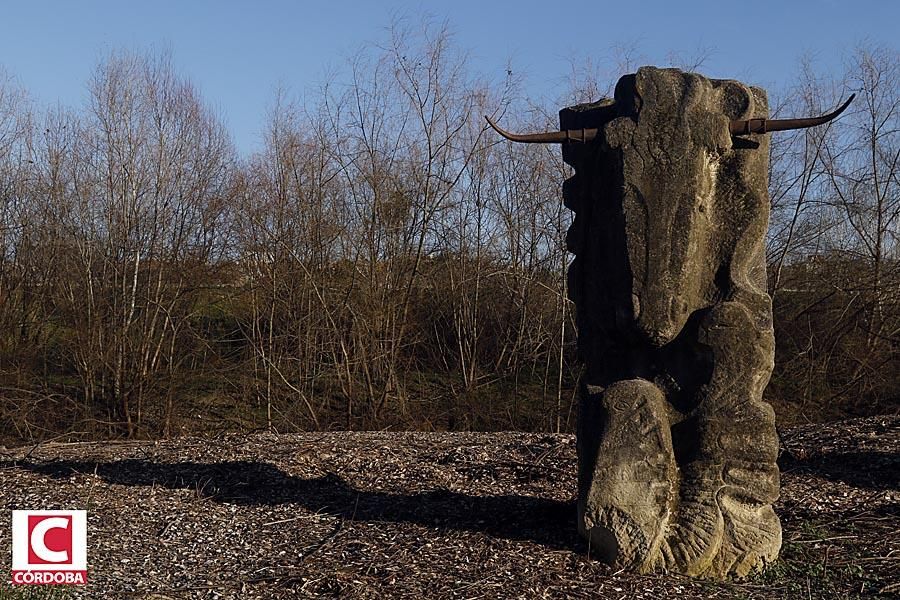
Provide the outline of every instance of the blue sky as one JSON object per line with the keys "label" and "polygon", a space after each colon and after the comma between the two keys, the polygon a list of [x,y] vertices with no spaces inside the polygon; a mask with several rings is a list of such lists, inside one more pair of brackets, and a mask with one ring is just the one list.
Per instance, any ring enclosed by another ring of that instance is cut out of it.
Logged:
{"label": "blue sky", "polygon": [[448,20],[458,45],[470,52],[473,69],[500,79],[510,61],[517,72],[525,73],[524,92],[535,97],[550,96],[570,70],[571,60],[586,57],[603,64],[616,46],[631,48],[644,63],[663,65],[670,53],[692,56],[703,50],[709,55],[701,71],[711,76],[736,78],[767,87],[783,87],[796,72],[799,56],[808,54],[822,70],[840,69],[842,56],[864,39],[896,48],[900,43],[900,3],[892,0],[744,2],[717,1],[541,2],[530,0],[503,2],[456,0],[444,2],[355,1],[305,2],[276,1],[146,0],[142,2],[21,0],[0,6],[0,65],[20,82],[39,103],[75,106],[85,101],[87,80],[99,59],[115,49],[171,51],[180,73],[191,78],[224,118],[239,150],[245,154],[259,148],[259,132],[276,87],[282,86],[299,95],[318,86],[328,68],[338,67],[363,43],[381,40],[392,16],[428,14],[438,20]]}

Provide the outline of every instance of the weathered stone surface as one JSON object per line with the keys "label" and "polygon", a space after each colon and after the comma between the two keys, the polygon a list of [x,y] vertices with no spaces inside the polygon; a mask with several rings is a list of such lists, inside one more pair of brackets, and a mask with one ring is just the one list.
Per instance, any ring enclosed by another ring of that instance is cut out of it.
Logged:
{"label": "weathered stone surface", "polygon": [[778,496],[777,442],[773,411],[761,398],[773,366],[774,345],[770,299],[766,292],[764,242],[768,218],[767,172],[768,142],[765,135],[733,140],[729,133],[729,121],[767,116],[766,93],[735,81],[713,80],[693,74],[647,67],[618,81],[614,99],[565,109],[560,113],[562,129],[601,128],[594,144],[564,144],[564,158],[577,172],[564,186],[565,204],[577,213],[566,242],[577,256],[570,270],[570,291],[578,310],[579,350],[586,367],[582,378],[578,438],[579,466],[579,527],[595,553],[617,565],[645,572],[663,570],[710,578],[743,577],[777,558],[781,542],[780,524],[770,505]]}

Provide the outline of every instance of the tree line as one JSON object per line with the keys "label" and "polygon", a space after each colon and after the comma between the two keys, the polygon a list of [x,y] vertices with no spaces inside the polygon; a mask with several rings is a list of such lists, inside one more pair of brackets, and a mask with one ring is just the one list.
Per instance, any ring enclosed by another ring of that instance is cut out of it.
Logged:
{"label": "tree line", "polygon": [[[485,132],[482,115],[489,114],[522,129],[554,128],[556,108],[602,95],[611,83],[582,71],[553,103],[528,100],[513,74],[498,83],[477,76],[444,28],[413,30],[395,26],[384,42],[355,54],[342,76],[328,81],[303,105],[278,93],[267,117],[262,151],[240,158],[221,119],[166,55],[115,53],[96,66],[85,106],[39,111],[10,76],[0,77],[0,431],[5,439],[161,436],[236,429],[277,431],[377,428],[570,430],[574,424],[574,392],[578,375],[573,308],[567,299],[565,233],[570,218],[559,197],[567,171],[556,148],[511,144]],[[816,419],[896,410],[900,387],[900,275],[897,262],[900,224],[898,53],[891,49],[862,47],[847,58],[846,74],[824,77],[805,65],[796,86],[779,92],[772,112],[795,115],[825,112],[849,89],[860,95],[846,116],[826,127],[774,137],[771,158],[772,219],[768,259],[779,348],[769,398],[784,417]]]}

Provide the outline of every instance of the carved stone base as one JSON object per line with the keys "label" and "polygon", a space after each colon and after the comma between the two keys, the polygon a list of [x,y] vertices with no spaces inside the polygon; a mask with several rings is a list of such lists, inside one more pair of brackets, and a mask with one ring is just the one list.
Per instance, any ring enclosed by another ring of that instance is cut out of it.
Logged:
{"label": "carved stone base", "polygon": [[741,461],[697,461],[680,469],[676,461],[663,392],[652,383],[640,380],[630,380],[617,383],[601,393],[586,391],[585,403],[595,403],[605,422],[589,488],[579,503],[579,530],[588,541],[591,554],[620,568],[630,568],[643,573],[666,571],[707,578],[742,578],[763,568],[777,558],[781,542],[780,524],[770,505],[739,494],[743,480],[760,475],[770,480],[772,475],[762,465]]}

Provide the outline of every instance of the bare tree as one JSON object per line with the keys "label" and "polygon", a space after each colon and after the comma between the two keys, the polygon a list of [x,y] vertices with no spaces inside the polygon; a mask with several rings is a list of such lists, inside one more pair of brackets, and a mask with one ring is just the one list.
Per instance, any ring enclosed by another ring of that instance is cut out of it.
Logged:
{"label": "bare tree", "polygon": [[804,64],[799,95],[806,112],[824,112],[853,90],[859,95],[846,116],[826,127],[781,140],[782,146],[773,146],[774,165],[772,172],[773,224],[769,256],[780,351],[773,387],[807,408],[814,406],[824,411],[848,410],[865,413],[867,403],[879,407],[896,393],[898,355],[896,349],[900,312],[898,297],[898,229],[900,225],[900,190],[897,185],[900,150],[900,85],[897,51],[863,45],[849,58],[844,79],[817,75],[810,64]]}
{"label": "bare tree", "polygon": [[[176,77],[168,58],[124,54],[112,56],[98,68],[91,83],[91,104],[71,152],[77,159],[72,174],[68,226],[75,248],[69,255],[62,299],[73,329],[71,351],[89,405],[106,405],[110,422],[122,425],[127,436],[136,434],[143,423],[148,391],[162,392],[162,403],[152,408],[161,413],[164,431],[171,427],[173,379],[188,354],[192,344],[182,344],[202,286],[221,249],[222,209],[232,151],[225,131],[188,81]],[[171,385],[159,387],[167,378]]]}

